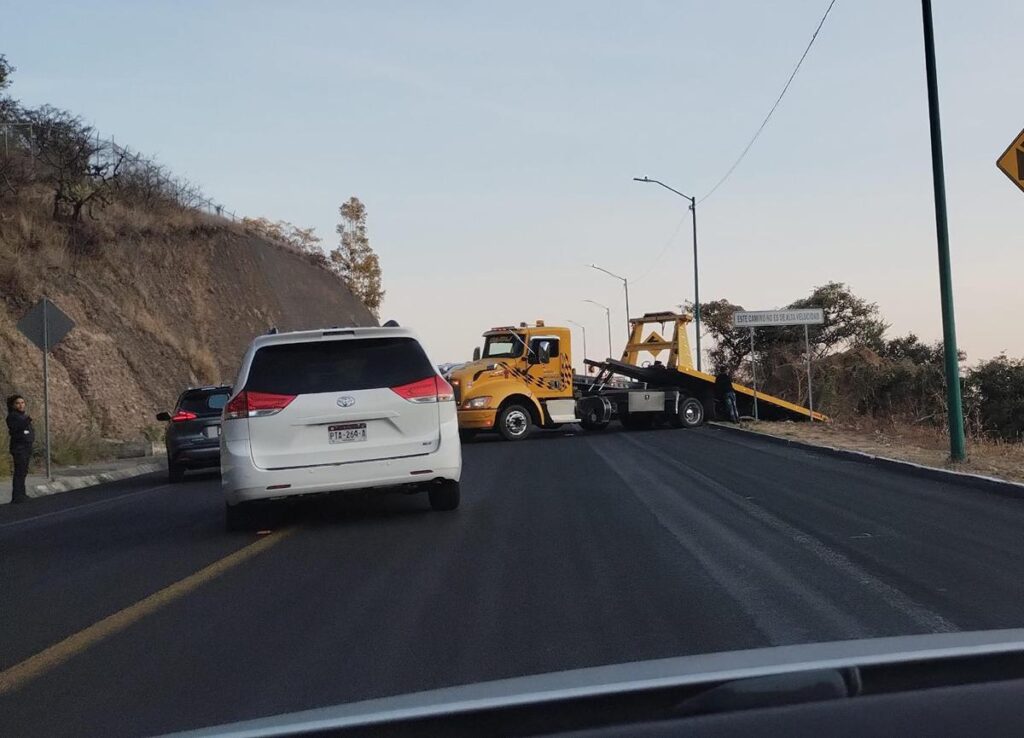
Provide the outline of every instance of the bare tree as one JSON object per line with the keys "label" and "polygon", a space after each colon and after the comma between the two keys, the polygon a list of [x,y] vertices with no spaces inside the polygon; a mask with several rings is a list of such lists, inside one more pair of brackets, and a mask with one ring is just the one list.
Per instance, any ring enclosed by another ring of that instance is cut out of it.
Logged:
{"label": "bare tree", "polygon": [[100,143],[92,129],[71,113],[45,106],[27,113],[35,156],[42,166],[45,178],[52,186],[52,215],[55,220],[63,220],[73,224],[80,223],[84,212],[94,218],[94,210],[108,205],[115,185],[129,157],[124,149]]}

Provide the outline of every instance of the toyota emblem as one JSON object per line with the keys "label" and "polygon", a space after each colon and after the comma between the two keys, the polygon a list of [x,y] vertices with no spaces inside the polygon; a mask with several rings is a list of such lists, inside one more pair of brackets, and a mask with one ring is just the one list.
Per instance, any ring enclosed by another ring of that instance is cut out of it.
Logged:
{"label": "toyota emblem", "polygon": [[356,401],[354,397],[350,396],[341,396],[336,401],[338,406],[345,408],[350,407],[354,405]]}

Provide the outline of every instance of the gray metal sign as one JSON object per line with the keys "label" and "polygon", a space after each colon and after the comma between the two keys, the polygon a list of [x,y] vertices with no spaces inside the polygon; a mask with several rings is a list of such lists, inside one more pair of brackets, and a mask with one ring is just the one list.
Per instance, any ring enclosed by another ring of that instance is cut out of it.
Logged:
{"label": "gray metal sign", "polygon": [[795,325],[818,325],[824,322],[823,309],[800,309],[765,311],[736,311],[733,315],[733,321],[734,327],[757,327]]}
{"label": "gray metal sign", "polygon": [[48,353],[76,324],[48,298],[44,297],[17,323],[17,328],[43,351],[43,382],[44,428],[46,475],[48,479],[52,478],[51,471],[51,452],[49,414],[48,371]]}
{"label": "gray metal sign", "polygon": [[757,386],[754,333],[756,328],[761,327],[804,325],[806,365],[808,388],[808,406],[810,422],[814,421],[811,355],[808,329],[808,325],[819,325],[824,323],[823,309],[798,309],[762,311],[737,311],[733,313],[733,325],[738,328],[742,327],[750,329],[750,351],[754,393],[753,404],[755,419],[758,419]]}
{"label": "gray metal sign", "polygon": [[38,347],[45,352],[53,348],[75,325],[72,319],[63,312],[51,301],[45,297],[32,307],[29,312],[17,323],[17,328]]}

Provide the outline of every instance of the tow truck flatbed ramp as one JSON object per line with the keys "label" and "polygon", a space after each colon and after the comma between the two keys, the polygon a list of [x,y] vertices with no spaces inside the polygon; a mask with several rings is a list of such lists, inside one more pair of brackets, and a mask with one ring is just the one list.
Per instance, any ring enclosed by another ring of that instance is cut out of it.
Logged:
{"label": "tow truck flatbed ramp", "polygon": [[[708,405],[714,401],[715,376],[686,367],[673,368],[658,364],[639,366],[609,358],[604,361],[584,360],[584,364],[599,370],[590,387],[603,386],[613,373],[647,385],[652,388],[679,388]],[[765,420],[809,420],[812,414],[808,409],[782,399],[757,391],[758,417]],[[737,383],[732,384],[737,396],[737,404],[741,415],[754,416],[753,408],[755,393],[753,389]],[[828,420],[827,416],[814,411],[813,420],[823,422]]]}

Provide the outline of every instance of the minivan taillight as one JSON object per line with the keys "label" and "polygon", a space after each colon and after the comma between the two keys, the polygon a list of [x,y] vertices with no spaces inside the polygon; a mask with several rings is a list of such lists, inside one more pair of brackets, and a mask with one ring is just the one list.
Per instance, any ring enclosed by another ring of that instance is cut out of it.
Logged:
{"label": "minivan taillight", "polygon": [[236,419],[252,417],[261,417],[273,415],[284,409],[295,399],[296,395],[290,395],[250,391],[242,391],[228,402],[224,410],[224,419]]}
{"label": "minivan taillight", "polygon": [[438,376],[435,379],[437,386],[437,401],[454,401],[455,397],[453,388],[450,383],[442,377]]}
{"label": "minivan taillight", "polygon": [[181,422],[195,419],[198,417],[196,413],[188,411],[179,410],[171,419],[172,422]]}
{"label": "minivan taillight", "polygon": [[441,377],[436,375],[412,383],[390,388],[397,394],[410,402],[419,403],[432,403],[442,401],[454,401],[454,392],[451,386]]}

